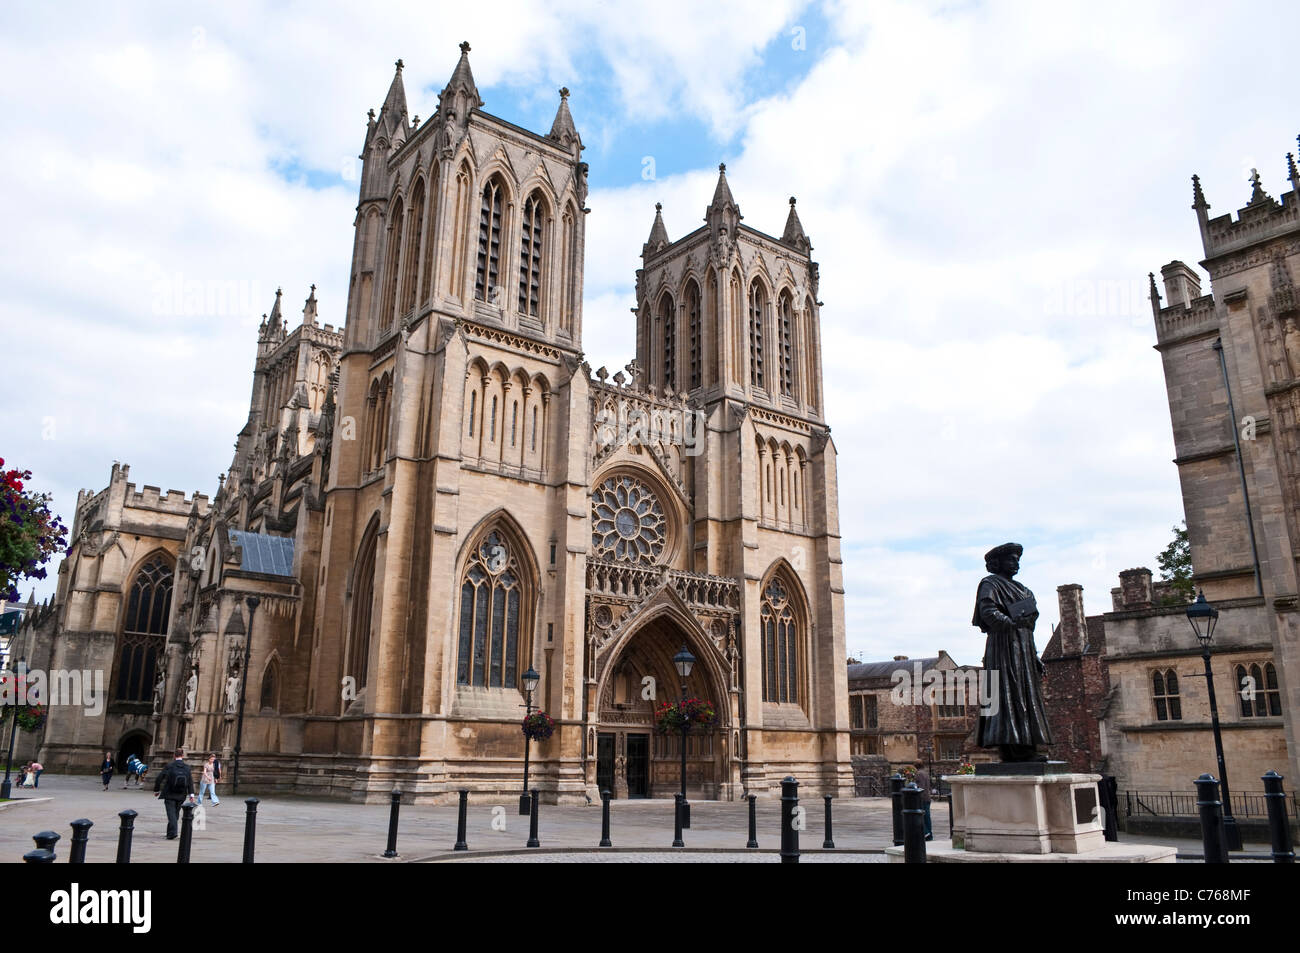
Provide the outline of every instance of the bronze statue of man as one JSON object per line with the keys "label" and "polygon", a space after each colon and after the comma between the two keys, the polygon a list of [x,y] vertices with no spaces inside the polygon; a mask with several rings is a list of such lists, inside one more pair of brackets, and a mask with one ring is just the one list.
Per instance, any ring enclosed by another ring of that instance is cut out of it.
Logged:
{"label": "bronze statue of man", "polygon": [[1018,571],[1023,547],[1015,543],[1006,543],[985,553],[986,570],[990,573],[979,584],[973,621],[987,636],[983,665],[990,702],[981,712],[978,721],[978,744],[982,747],[998,747],[1002,762],[1046,761],[1036,746],[1052,744],[1052,740],[1042,695],[1041,679],[1043,668],[1035,647],[1033,632],[1038,613],[1032,592],[1012,578]]}

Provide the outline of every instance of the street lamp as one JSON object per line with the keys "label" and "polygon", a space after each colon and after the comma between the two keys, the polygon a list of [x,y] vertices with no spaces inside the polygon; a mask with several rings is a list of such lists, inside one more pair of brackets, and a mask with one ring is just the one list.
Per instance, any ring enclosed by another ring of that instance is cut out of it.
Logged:
{"label": "street lamp", "polygon": [[244,717],[246,690],[251,652],[251,643],[253,632],[253,622],[255,611],[261,600],[256,596],[249,596],[245,600],[249,610],[249,620],[245,640],[243,667],[241,679],[236,742],[234,750],[234,756],[232,778],[232,793],[237,795],[242,737],[242,729]]}
{"label": "street lamp", "polygon": [[1242,850],[1241,835],[1231,809],[1230,791],[1223,750],[1219,718],[1211,664],[1210,648],[1219,613],[1206,599],[1201,590],[1196,600],[1185,611],[1202,650],[1216,752],[1223,807],[1226,846],[1230,850]]}
{"label": "street lamp", "polygon": [[[16,733],[18,729],[17,707],[24,700],[16,697],[12,720],[4,778],[0,785],[0,799],[9,799],[11,795],[11,767]],[[15,676],[15,691],[17,697],[19,671],[25,669],[25,659],[20,657],[16,668],[11,669]]]}
{"label": "street lamp", "polygon": [[[531,815],[531,801],[528,785],[529,757],[531,738],[531,734],[525,732],[525,754],[523,780],[523,791],[520,797],[519,806],[519,815],[524,816]],[[539,681],[539,674],[531,666],[523,673],[522,680],[526,695],[526,717],[532,713],[532,697]]]}
{"label": "street lamp", "polygon": [[689,828],[689,807],[686,796],[686,744],[690,723],[685,718],[685,705],[687,686],[686,682],[696,661],[684,643],[682,648],[673,658],[673,663],[681,678],[681,694],[683,719],[680,745],[681,749],[681,794],[680,809],[682,813],[682,828]]}

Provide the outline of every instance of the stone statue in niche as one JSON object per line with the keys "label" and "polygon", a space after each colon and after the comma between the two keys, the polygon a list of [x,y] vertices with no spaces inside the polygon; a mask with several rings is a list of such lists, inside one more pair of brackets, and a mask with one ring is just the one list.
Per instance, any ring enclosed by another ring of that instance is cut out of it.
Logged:
{"label": "stone statue in niche", "polygon": [[196,710],[198,679],[198,668],[194,667],[186,684],[184,707],[184,713],[192,713]]}
{"label": "stone statue in niche", "polygon": [[1050,745],[1052,740],[1042,693],[1042,664],[1036,651],[1033,632],[1038,614],[1033,593],[1012,578],[1018,571],[1023,548],[1017,543],[1006,543],[989,551],[985,556],[987,575],[979,584],[973,621],[987,636],[983,662],[984,676],[991,681],[984,690],[991,699],[979,714],[977,743],[982,747],[998,747],[1002,762],[1045,761],[1046,757],[1037,751],[1038,745]]}
{"label": "stone statue in niche", "polygon": [[1291,378],[1300,377],[1300,328],[1297,327],[1295,314],[1288,314],[1284,320],[1284,333],[1283,340]]}
{"label": "stone statue in niche", "polygon": [[226,680],[225,695],[226,699],[225,710],[228,714],[236,711],[238,705],[240,692],[239,679],[237,675],[232,673]]}
{"label": "stone statue in niche", "polygon": [[164,672],[160,670],[153,691],[153,714],[158,715],[162,713],[165,695],[165,687],[166,677]]}

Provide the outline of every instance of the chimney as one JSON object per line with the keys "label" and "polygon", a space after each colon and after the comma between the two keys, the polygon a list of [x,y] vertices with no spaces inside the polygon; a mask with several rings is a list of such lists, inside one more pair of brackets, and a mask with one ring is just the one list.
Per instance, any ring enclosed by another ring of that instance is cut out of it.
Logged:
{"label": "chimney", "polygon": [[1122,604],[1124,610],[1151,608],[1153,601],[1152,574],[1150,570],[1145,568],[1136,568],[1120,572],[1120,585]]}
{"label": "chimney", "polygon": [[1162,267],[1162,274],[1166,295],[1166,307],[1179,307],[1188,308],[1201,295],[1200,278],[1194,270],[1181,261],[1174,261]]}
{"label": "chimney", "polygon": [[1068,584],[1057,587],[1060,622],[1058,629],[1060,636],[1060,650],[1063,655],[1080,655],[1086,642],[1085,633],[1086,620],[1084,614],[1083,587],[1077,584]]}

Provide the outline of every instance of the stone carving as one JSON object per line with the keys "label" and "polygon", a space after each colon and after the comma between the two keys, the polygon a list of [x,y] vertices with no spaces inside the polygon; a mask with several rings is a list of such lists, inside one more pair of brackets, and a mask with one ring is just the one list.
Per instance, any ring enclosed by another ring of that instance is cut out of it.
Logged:
{"label": "stone carving", "polygon": [[1300,376],[1300,328],[1297,328],[1296,320],[1293,315],[1286,315],[1283,338],[1285,351],[1288,361],[1291,379]]}
{"label": "stone carving", "polygon": [[644,482],[632,476],[624,475],[607,479],[593,492],[592,515],[592,535],[593,553],[598,557],[646,564],[656,561],[663,551],[666,541],[666,521],[663,510],[656,496]]}
{"label": "stone carving", "polygon": [[226,680],[225,695],[225,712],[230,713],[235,712],[238,706],[240,691],[240,685],[238,676],[234,674],[230,674]]}
{"label": "stone carving", "polygon": [[197,667],[191,670],[191,674],[186,684],[184,707],[184,713],[190,714],[196,710],[198,679]]}
{"label": "stone carving", "polygon": [[164,705],[165,689],[165,673],[160,670],[153,691],[153,714],[157,715],[161,714]]}

